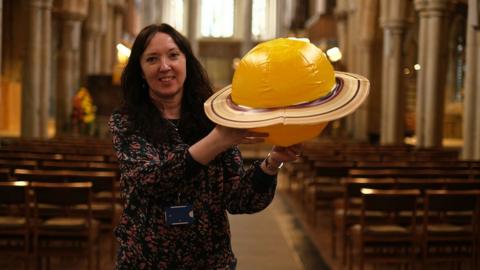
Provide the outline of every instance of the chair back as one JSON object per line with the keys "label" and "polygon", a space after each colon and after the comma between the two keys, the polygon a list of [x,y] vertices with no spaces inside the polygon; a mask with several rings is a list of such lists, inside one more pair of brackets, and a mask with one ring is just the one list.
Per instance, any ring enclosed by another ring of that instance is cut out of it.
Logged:
{"label": "chair back", "polygon": [[0,182],[0,205],[22,204],[28,202],[28,191],[29,187],[28,182],[24,181],[11,181],[9,182]]}
{"label": "chair back", "polygon": [[478,198],[480,194],[480,190],[427,190],[426,194],[425,209],[427,211],[459,211],[476,210]]}
{"label": "chair back", "polygon": [[14,181],[10,182],[0,182],[0,248],[1,250],[0,255],[20,255],[25,258],[24,262],[27,269],[29,264],[30,238],[30,227],[31,223],[30,218],[30,213],[29,186],[28,182],[22,181]]}
{"label": "chair back", "polygon": [[[362,206],[361,223],[365,225],[370,223],[389,224],[407,224],[414,232],[416,225],[416,216],[418,200],[421,194],[420,190],[416,189],[407,189],[397,190],[399,189],[384,190],[363,188],[361,189],[362,197]],[[378,215],[374,220],[366,218],[367,212],[372,211],[381,212],[384,214]],[[408,212],[408,216],[406,219],[404,215],[400,215],[401,212]]]}
{"label": "chair back", "polygon": [[361,197],[361,188],[384,189],[390,189],[394,187],[395,183],[394,178],[346,178],[343,183],[345,187],[345,195],[351,198],[354,197]]}
{"label": "chair back", "polygon": [[472,269],[477,269],[475,266],[478,255],[479,224],[480,208],[480,190],[427,190],[424,202],[424,213],[422,235],[423,265],[433,261],[458,262],[464,261],[470,263]]}
{"label": "chair back", "polygon": [[416,189],[405,189],[397,190],[399,189],[382,190],[376,189],[362,188],[361,190],[363,201],[363,205],[364,209],[374,211],[392,211],[415,210],[416,208],[417,200],[420,195],[420,191]]}
{"label": "chair back", "polygon": [[80,204],[86,204],[91,203],[91,193],[92,183],[90,182],[57,183],[41,182],[32,182],[32,187],[35,192],[35,202],[37,203],[54,204],[66,206],[70,206]]}

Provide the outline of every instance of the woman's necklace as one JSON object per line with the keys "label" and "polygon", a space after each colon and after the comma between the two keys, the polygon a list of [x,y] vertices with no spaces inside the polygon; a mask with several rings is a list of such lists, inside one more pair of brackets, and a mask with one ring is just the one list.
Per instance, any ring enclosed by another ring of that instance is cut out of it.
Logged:
{"label": "woman's necklace", "polygon": [[166,119],[169,124],[177,131],[178,131],[178,127],[180,120],[178,119]]}

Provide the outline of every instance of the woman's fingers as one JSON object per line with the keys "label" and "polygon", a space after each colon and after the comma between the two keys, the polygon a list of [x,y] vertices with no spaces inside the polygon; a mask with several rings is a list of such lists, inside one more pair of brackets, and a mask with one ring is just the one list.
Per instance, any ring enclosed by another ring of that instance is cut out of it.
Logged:
{"label": "woman's fingers", "polygon": [[237,133],[240,138],[238,139],[240,140],[239,144],[253,144],[260,143],[264,142],[266,137],[268,137],[269,133],[251,131],[247,129],[237,129]]}
{"label": "woman's fingers", "polygon": [[264,138],[268,137],[269,134],[267,133],[261,132],[257,132],[246,130],[245,129],[243,136],[246,137],[257,137]]}
{"label": "woman's fingers", "polygon": [[261,137],[246,137],[241,139],[240,144],[250,144],[261,143],[265,141],[265,139]]}
{"label": "woman's fingers", "polygon": [[294,144],[296,145],[289,146],[288,149],[293,152],[298,156],[300,156],[302,152],[303,148],[303,145],[301,144]]}
{"label": "woman's fingers", "polygon": [[296,160],[302,153],[302,149],[303,149],[301,144],[294,144],[296,145],[288,146],[289,147],[274,146],[272,150],[272,154],[273,156],[276,160],[284,162]]}

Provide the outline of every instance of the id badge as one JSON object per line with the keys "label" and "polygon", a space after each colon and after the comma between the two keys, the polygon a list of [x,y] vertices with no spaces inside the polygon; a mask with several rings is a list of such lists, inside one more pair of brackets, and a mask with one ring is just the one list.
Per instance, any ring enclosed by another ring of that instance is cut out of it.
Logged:
{"label": "id badge", "polygon": [[179,206],[175,206],[167,207],[165,210],[165,219],[167,224],[170,225],[182,225],[189,224],[193,223],[194,219],[194,215],[192,205],[177,205]]}

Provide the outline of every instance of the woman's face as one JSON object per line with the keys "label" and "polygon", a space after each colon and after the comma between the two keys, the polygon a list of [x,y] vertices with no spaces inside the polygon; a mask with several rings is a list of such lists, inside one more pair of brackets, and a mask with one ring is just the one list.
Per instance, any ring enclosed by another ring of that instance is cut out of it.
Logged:
{"label": "woman's face", "polygon": [[172,38],[167,34],[158,31],[153,37],[142,55],[140,60],[143,76],[147,83],[149,88],[149,95],[155,103],[173,99],[177,101],[181,99],[183,92],[183,86],[186,76],[186,60],[185,56],[178,47]]}

